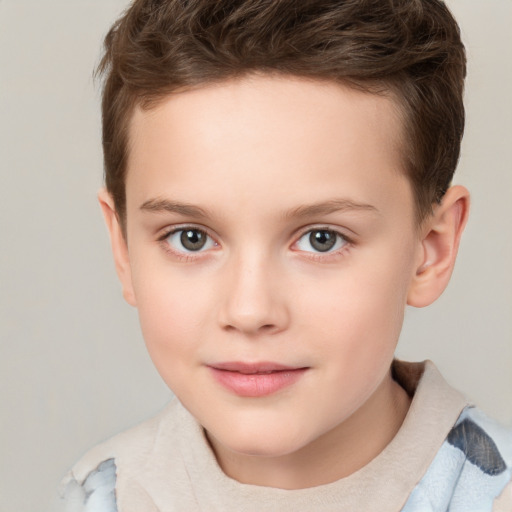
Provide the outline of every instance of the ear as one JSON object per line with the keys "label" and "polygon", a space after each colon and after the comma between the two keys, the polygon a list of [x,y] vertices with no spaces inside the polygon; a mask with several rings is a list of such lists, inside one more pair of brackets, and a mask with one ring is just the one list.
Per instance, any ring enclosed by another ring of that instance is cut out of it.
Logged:
{"label": "ear", "polygon": [[136,306],[136,302],[133,287],[131,273],[131,269],[127,244],[125,239],[115,207],[113,199],[106,189],[101,189],[98,194],[98,198],[102,211],[110,236],[111,246],[116,268],[117,274],[121,283],[124,297],[127,302],[132,306]]}
{"label": "ear", "polygon": [[436,207],[431,217],[425,223],[422,229],[416,272],[411,283],[408,295],[407,304],[416,307],[424,307],[435,301],[442,293],[447,286],[452,273],[462,233],[467,222],[469,211],[469,192],[463,186],[453,186],[446,193],[440,205]]}

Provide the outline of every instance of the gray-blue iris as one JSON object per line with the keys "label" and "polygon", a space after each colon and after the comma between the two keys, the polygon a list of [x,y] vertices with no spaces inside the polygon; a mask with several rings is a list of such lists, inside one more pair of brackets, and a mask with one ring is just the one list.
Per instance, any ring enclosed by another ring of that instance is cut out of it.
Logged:
{"label": "gray-blue iris", "polygon": [[327,230],[316,230],[311,232],[309,238],[311,246],[320,252],[325,252],[331,249],[335,246],[337,234],[335,232]]}
{"label": "gray-blue iris", "polygon": [[192,251],[197,251],[203,248],[207,241],[207,237],[205,233],[199,230],[195,229],[191,229],[187,230],[183,230],[181,234],[180,239],[181,243],[185,249]]}

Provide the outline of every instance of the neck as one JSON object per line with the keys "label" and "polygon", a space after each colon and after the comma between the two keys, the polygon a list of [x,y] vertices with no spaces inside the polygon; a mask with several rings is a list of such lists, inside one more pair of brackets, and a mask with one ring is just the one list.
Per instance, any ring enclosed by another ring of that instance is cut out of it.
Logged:
{"label": "neck", "polygon": [[293,453],[278,457],[261,457],[235,453],[227,450],[212,438],[208,436],[211,445],[222,469],[228,476],[242,483],[285,489],[299,489],[327,484],[348,476],[362,468],[378,455],[396,435],[406,416],[411,400],[401,386],[393,380],[390,372],[368,400],[349,418],[308,445]]}

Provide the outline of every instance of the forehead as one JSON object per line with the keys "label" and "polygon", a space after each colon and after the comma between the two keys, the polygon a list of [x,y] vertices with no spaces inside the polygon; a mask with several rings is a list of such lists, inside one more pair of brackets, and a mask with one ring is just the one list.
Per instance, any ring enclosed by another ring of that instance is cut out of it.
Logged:
{"label": "forehead", "polygon": [[[130,148],[127,171],[127,201],[141,203],[157,196],[180,194],[182,199],[192,202],[212,200],[212,192],[228,201],[230,188],[238,201],[256,194],[280,190],[283,207],[294,207],[293,200],[307,201],[331,192],[334,185],[347,189],[351,195],[366,194],[365,184],[372,183],[372,188],[377,190],[404,181],[401,154],[401,124],[397,106],[390,97],[366,93],[335,83],[286,77],[252,76],[170,95],[151,110],[136,109],[130,124]],[[342,196],[346,190],[337,190]]]}

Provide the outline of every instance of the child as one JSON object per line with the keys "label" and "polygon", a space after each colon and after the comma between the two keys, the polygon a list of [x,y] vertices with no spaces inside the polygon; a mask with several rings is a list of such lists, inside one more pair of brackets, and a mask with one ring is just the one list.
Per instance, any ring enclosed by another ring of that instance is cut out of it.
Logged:
{"label": "child", "polygon": [[444,4],[437,0],[189,0],[136,0],[109,32],[100,71],[107,75],[103,95],[103,134],[107,188],[99,195],[125,300],[138,308],[143,334],[156,368],[177,397],[160,415],[94,448],[74,467],[65,481],[65,496],[70,510],[122,512],[303,510],[310,511],[512,511],[512,435],[483,416],[444,381],[432,363],[405,363],[393,359],[406,305],[424,307],[437,299],[448,283],[468,214],[469,198],[466,188],[449,185],[457,163],[464,122],[462,96],[466,61],[458,27]]}

